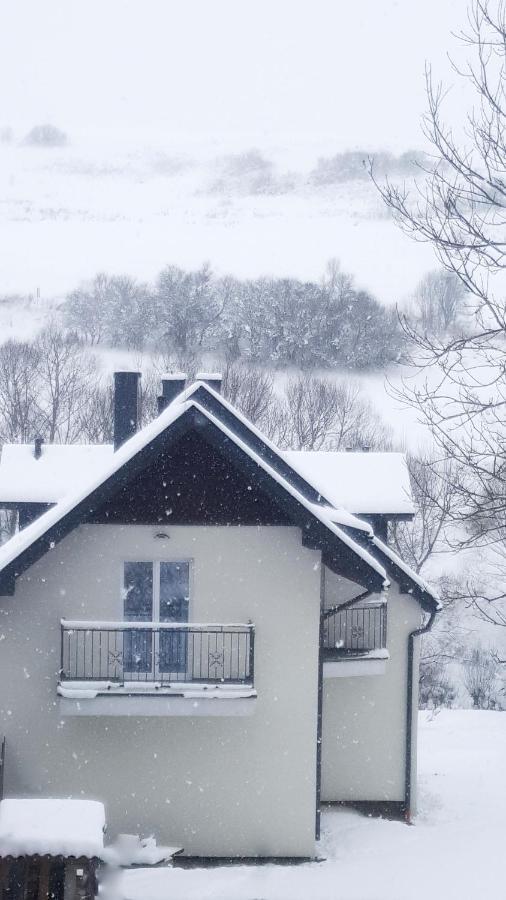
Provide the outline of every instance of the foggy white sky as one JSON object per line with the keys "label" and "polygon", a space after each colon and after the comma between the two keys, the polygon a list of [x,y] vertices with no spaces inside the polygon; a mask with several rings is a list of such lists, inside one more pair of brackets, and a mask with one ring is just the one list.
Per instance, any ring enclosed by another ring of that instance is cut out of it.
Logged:
{"label": "foggy white sky", "polygon": [[194,136],[228,135],[261,144],[285,135],[332,135],[336,148],[358,145],[399,149],[421,144],[420,117],[425,107],[423,73],[425,60],[432,59],[438,71],[445,72],[445,53],[452,42],[451,33],[464,23],[466,0],[32,0],[0,0],[0,125],[10,125],[18,133],[47,120],[75,134],[105,131],[136,137],[153,133]]}

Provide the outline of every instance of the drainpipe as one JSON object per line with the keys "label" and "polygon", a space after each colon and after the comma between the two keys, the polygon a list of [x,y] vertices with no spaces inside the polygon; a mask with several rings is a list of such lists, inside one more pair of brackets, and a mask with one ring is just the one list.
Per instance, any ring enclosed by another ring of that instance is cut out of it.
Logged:
{"label": "drainpipe", "polygon": [[408,658],[407,681],[407,717],[406,740],[405,781],[405,819],[408,824],[411,824],[412,779],[411,765],[412,761],[413,721],[413,686],[414,664],[414,650],[415,638],[422,635],[430,630],[432,626],[437,612],[434,609],[430,614],[429,618],[425,625],[412,631],[408,637]]}

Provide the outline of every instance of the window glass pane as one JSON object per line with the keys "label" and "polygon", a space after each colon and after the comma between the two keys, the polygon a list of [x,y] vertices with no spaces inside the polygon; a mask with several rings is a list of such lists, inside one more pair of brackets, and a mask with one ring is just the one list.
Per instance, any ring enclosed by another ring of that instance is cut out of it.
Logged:
{"label": "window glass pane", "polygon": [[126,621],[151,621],[153,613],[153,564],[149,562],[124,562],[124,617]]}
{"label": "window glass pane", "polygon": [[188,622],[189,588],[189,562],[160,562],[160,622]]}
{"label": "window glass pane", "polygon": [[[151,621],[153,617],[153,564],[149,562],[124,562],[124,617],[126,621]],[[153,656],[152,651],[153,633],[150,629],[136,632],[125,631],[123,635],[123,667],[125,672],[132,673],[151,673]]]}
{"label": "window glass pane", "polygon": [[[188,622],[189,593],[189,562],[160,562],[160,622]],[[186,669],[188,636],[184,630],[175,632],[167,631],[160,632],[159,649],[159,671],[166,673],[183,673]]]}

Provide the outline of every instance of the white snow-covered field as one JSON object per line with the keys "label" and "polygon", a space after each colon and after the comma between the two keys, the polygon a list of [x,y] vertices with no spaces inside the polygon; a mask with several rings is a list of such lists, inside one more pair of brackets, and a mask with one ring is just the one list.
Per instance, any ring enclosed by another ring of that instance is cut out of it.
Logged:
{"label": "white snow-covered field", "polygon": [[323,821],[324,835],[319,849],[323,862],[290,866],[271,865],[247,866],[241,865],[211,869],[138,869],[123,873],[121,887],[124,900],[296,900],[470,900],[504,896],[504,864],[506,776],[506,712],[444,710],[436,714],[420,713],[419,752],[420,803],[415,825],[410,827],[398,822],[368,818],[353,812],[338,810],[324,813]]}
{"label": "white snow-covered field", "polygon": [[144,280],[153,280],[160,269],[169,263],[191,268],[208,260],[218,273],[247,277],[266,275],[319,279],[329,258],[339,258],[343,269],[354,275],[358,283],[389,305],[400,301],[412,291],[420,277],[436,263],[431,249],[406,238],[388,217],[375,188],[367,178],[318,187],[310,179],[319,157],[332,157],[340,148],[335,140],[292,139],[262,147],[217,139],[189,144],[172,136],[123,140],[74,134],[67,146],[42,148],[24,145],[19,134],[9,143],[0,145],[0,294],[41,292],[42,298],[64,294],[99,271],[126,273]]}

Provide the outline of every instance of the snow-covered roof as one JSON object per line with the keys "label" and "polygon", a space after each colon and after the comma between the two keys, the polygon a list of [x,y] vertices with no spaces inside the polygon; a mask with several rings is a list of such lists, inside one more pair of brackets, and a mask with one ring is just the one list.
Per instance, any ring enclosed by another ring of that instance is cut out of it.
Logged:
{"label": "snow-covered roof", "polygon": [[86,857],[101,857],[103,850],[103,838],[105,823],[104,805],[97,801],[77,799],[5,799],[0,802],[0,856],[40,855]]}
{"label": "snow-covered roof", "polygon": [[426,594],[436,600],[436,606],[439,611],[442,609],[442,604],[437,598],[436,592],[432,585],[419,574],[414,571],[392,548],[375,535],[371,543],[385,556],[390,560],[405,574]]}
{"label": "snow-covered roof", "polygon": [[[336,494],[319,484],[321,474],[312,463],[304,472],[304,453],[298,452],[283,454],[208,384],[196,382],[177,396],[158,417],[134,435],[114,453],[110,446],[87,448],[92,458],[96,449],[103,451],[101,463],[92,469],[82,481],[72,478],[72,489],[62,494],[57,504],[9,540],[0,550],[0,573],[40,540],[45,545],[42,553],[51,548],[64,534],[60,524],[78,506],[113,477],[118,471],[192,408],[216,427],[329,532],[343,544],[388,586],[386,569],[374,555],[374,547],[395,564],[411,579],[416,590],[422,590],[421,603],[428,602],[431,608],[437,604],[435,594],[426,583],[401,560],[396,560],[388,547],[374,538],[370,526],[346,510]],[[355,458],[354,472],[359,472],[363,460],[381,458],[382,473],[372,476],[370,469],[367,480],[373,496],[383,482],[395,480],[395,472],[401,473],[406,494],[409,490],[409,476],[403,454],[347,454],[318,453],[310,455],[321,459],[338,456],[345,461],[349,458]],[[410,497],[401,508],[400,501],[404,488],[398,495],[399,502],[392,507],[398,514],[414,512]],[[212,411],[199,401],[199,393],[203,390],[219,404]],[[321,494],[335,506],[309,499],[305,488]],[[298,473],[305,480],[294,483],[289,473]],[[222,419],[220,413],[226,410],[233,415],[232,425],[229,418]],[[324,463],[321,468],[333,471],[332,464]],[[369,502],[363,512],[374,513]],[[234,422],[243,424],[236,433]],[[35,466],[41,462],[34,459]]]}
{"label": "snow-covered roof", "polygon": [[[411,515],[415,512],[405,454],[384,452],[357,453],[325,451],[284,451],[283,456],[291,466],[337,508],[343,508],[354,514],[372,514]],[[82,483],[95,476],[109,464],[114,452],[113,445],[71,445],[43,444],[40,458],[35,457],[33,444],[4,444],[0,459],[0,502],[13,503],[55,503]]]}
{"label": "snow-covered roof", "polygon": [[284,455],[288,462],[292,465],[335,506],[341,506],[356,514],[412,515],[415,511],[412,495],[408,468],[405,454],[398,452],[346,452],[324,451],[285,451]]}
{"label": "snow-covered roof", "polygon": [[113,446],[109,444],[101,445],[73,445],[42,444],[40,457],[36,459],[33,444],[4,444],[1,452],[0,463],[0,501],[11,503],[55,503],[77,486],[95,476],[107,465],[113,454]]}
{"label": "snow-covered roof", "polygon": [[[116,452],[111,454],[107,463],[62,498],[57,504],[15,535],[0,548],[0,572],[12,563],[41,538],[50,539],[50,531],[94,491],[99,488],[126,464],[192,407],[204,416],[218,428],[303,507],[368,566],[388,584],[386,572],[382,565],[361,545],[339,526],[339,510],[331,509],[332,519],[326,510],[330,509],[311,502],[276,471],[256,452],[193,398],[192,393],[184,391],[162,413],[122,445]],[[352,527],[353,516],[343,510],[343,527]],[[362,530],[369,528],[362,522],[356,520],[356,527]]]}
{"label": "snow-covered roof", "polygon": [[[412,498],[406,459],[404,453],[350,453],[327,451],[285,451],[283,455],[287,462],[335,506],[344,508],[355,514],[413,515],[415,510]],[[35,458],[33,444],[4,444],[0,459],[0,502],[13,503],[55,503],[80,484],[99,472],[111,459],[114,451],[112,444],[98,445],[42,445],[41,457]]]}

